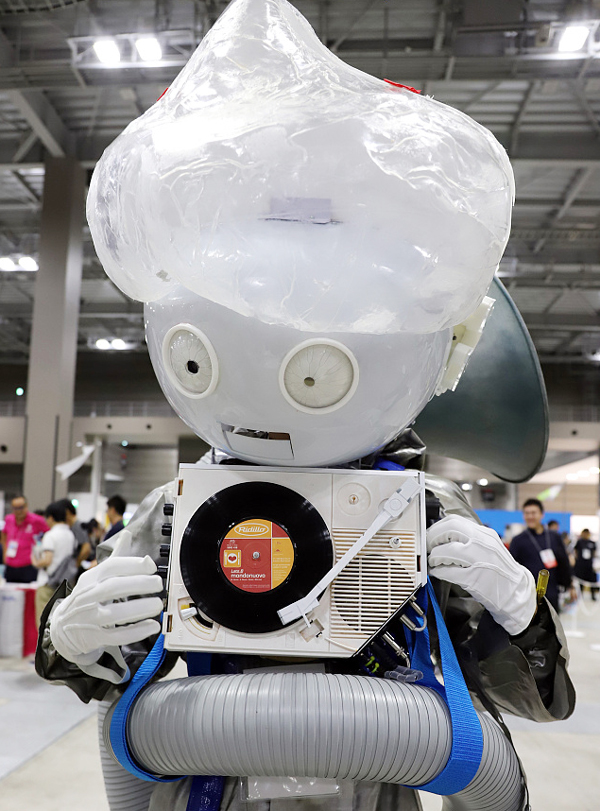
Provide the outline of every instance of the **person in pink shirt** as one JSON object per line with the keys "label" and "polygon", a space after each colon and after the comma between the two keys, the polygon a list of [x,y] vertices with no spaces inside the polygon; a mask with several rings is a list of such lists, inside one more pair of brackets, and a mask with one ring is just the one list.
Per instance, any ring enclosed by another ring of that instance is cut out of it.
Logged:
{"label": "person in pink shirt", "polygon": [[13,497],[11,504],[13,512],[6,517],[4,529],[1,534],[1,538],[5,568],[4,576],[7,582],[28,583],[37,580],[37,570],[31,563],[32,552],[37,540],[50,529],[43,517],[28,511],[27,501],[23,495]]}

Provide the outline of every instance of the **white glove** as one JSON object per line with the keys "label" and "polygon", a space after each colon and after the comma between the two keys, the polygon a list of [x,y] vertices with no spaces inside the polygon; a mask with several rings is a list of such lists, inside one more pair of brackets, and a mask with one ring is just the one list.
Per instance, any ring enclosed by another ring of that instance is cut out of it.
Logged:
{"label": "white glove", "polygon": [[460,586],[487,609],[494,619],[512,636],[526,630],[536,611],[536,587],[532,574],[514,560],[494,530],[481,526],[466,518],[450,515],[436,523],[427,530],[428,565],[431,576]]}
{"label": "white glove", "polygon": [[[53,645],[62,657],[77,665],[87,674],[118,683],[129,677],[128,669],[118,646],[137,642],[160,632],[160,624],[155,619],[163,609],[162,600],[157,596],[150,597],[140,596],[161,593],[163,586],[161,578],[155,574],[156,566],[150,557],[121,557],[113,553],[109,559],[82,574],[70,595],[57,605],[50,616],[50,635]],[[104,652],[110,654],[119,667],[119,672],[97,664]],[[141,598],[132,600],[125,599],[134,596]]]}

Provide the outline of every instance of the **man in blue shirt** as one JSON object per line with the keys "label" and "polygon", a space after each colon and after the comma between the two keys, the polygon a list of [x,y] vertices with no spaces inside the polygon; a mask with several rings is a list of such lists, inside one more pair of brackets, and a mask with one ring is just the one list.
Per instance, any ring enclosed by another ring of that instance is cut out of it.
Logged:
{"label": "man in blue shirt", "polygon": [[126,508],[126,501],[119,495],[114,495],[107,500],[107,516],[111,524],[111,526],[106,533],[103,540],[107,540],[124,528],[123,518]]}
{"label": "man in blue shirt", "polygon": [[527,529],[512,539],[509,550],[515,560],[529,570],[536,580],[541,569],[546,568],[549,572],[549,580],[546,596],[554,608],[559,612],[559,586],[565,589],[573,589],[571,568],[564,545],[558,533],[544,527],[542,523],[544,512],[543,503],[537,499],[533,498],[527,500],[523,505],[523,516]]}

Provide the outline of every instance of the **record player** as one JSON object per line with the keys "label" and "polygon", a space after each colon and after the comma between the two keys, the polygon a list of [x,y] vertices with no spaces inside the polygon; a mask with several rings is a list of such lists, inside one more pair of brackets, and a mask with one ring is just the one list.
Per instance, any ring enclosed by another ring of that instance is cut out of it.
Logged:
{"label": "record player", "polygon": [[160,550],[169,563],[160,567],[167,583],[167,601],[162,623],[167,650],[223,652],[287,656],[350,657],[366,646],[407,603],[426,581],[425,500],[424,474],[416,471],[368,471],[337,469],[286,469],[257,466],[180,466],[175,506],[166,505],[166,514],[173,514],[173,521],[162,529],[172,540]]}

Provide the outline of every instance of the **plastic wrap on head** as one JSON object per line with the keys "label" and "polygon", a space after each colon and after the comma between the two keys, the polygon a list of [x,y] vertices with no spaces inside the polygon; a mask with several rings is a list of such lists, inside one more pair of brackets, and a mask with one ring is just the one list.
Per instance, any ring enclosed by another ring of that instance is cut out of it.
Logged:
{"label": "plastic wrap on head", "polygon": [[306,20],[285,0],[237,0],[231,3],[163,97],[114,141],[96,167],[88,200],[88,217],[97,252],[109,276],[130,297],[145,301],[160,300],[178,284],[239,314],[310,332],[433,332],[463,321],[479,303],[490,284],[509,236],[514,180],[506,153],[490,132],[464,114],[434,100],[378,80],[342,62],[321,43]]}

